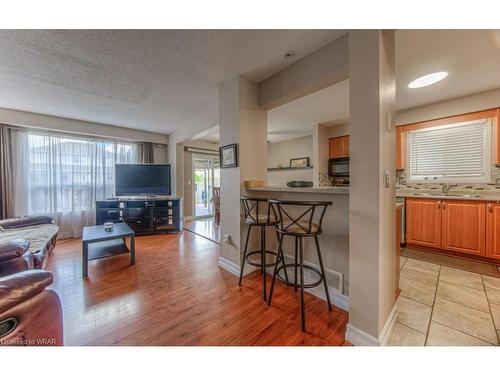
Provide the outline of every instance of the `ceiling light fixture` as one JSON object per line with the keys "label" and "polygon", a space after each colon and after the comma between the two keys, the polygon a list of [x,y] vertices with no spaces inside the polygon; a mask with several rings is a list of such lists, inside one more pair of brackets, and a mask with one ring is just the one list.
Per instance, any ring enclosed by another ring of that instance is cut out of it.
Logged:
{"label": "ceiling light fixture", "polygon": [[444,71],[439,71],[441,72],[437,72],[425,75],[416,79],[408,84],[409,89],[410,88],[419,88],[428,86],[436,83],[442,80],[447,77],[448,73]]}

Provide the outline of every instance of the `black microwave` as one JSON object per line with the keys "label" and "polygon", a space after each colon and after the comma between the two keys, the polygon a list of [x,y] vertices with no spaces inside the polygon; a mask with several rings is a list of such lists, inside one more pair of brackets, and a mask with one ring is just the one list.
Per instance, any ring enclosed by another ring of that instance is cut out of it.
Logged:
{"label": "black microwave", "polygon": [[330,177],[349,177],[350,167],[350,161],[349,157],[344,157],[346,158],[342,158],[330,159],[329,162],[328,172]]}

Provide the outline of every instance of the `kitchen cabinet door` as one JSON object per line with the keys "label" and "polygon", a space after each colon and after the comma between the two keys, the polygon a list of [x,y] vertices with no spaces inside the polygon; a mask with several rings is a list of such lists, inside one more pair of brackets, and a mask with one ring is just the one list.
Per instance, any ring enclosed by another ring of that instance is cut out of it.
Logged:
{"label": "kitchen cabinet door", "polygon": [[485,250],[486,234],[485,230],[486,218],[486,204],[483,202],[458,200],[444,200],[441,207],[442,215],[442,249],[475,255],[485,256]]}
{"label": "kitchen cabinet door", "polygon": [[350,149],[349,144],[350,138],[349,136],[346,136],[342,137],[343,146],[344,156],[349,156],[350,154]]}
{"label": "kitchen cabinet door", "polygon": [[329,158],[332,159],[341,158],[345,157],[345,142],[342,137],[337,137],[335,138],[330,138],[329,141]]}
{"label": "kitchen cabinet door", "polygon": [[486,224],[486,256],[495,259],[500,260],[500,203],[495,203],[487,203]]}
{"label": "kitchen cabinet door", "polygon": [[441,244],[441,201],[434,199],[406,198],[406,243],[416,245],[435,248],[440,248]]}

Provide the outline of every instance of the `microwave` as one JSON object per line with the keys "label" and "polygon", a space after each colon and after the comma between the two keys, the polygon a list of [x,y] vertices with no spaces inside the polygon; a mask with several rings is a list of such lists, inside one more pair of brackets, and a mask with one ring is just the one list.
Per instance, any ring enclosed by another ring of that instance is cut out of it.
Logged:
{"label": "microwave", "polygon": [[342,158],[330,159],[329,162],[328,172],[330,177],[349,177],[350,167],[350,161],[349,157],[344,157],[346,158]]}

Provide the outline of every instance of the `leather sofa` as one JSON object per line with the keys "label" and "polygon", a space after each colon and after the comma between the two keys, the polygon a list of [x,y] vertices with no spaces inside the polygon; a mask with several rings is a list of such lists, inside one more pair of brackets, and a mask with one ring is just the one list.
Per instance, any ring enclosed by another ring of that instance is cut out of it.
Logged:
{"label": "leather sofa", "polygon": [[0,278],[0,345],[7,346],[44,346],[63,345],[63,334],[62,311],[60,300],[54,291],[46,289],[53,281],[52,273],[44,270],[28,270]]}
{"label": "leather sofa", "polygon": [[25,270],[32,269],[45,269],[50,254],[54,248],[57,240],[58,229],[57,225],[53,224],[52,219],[44,216],[38,216],[34,217],[10,219],[0,221],[0,277]]}

